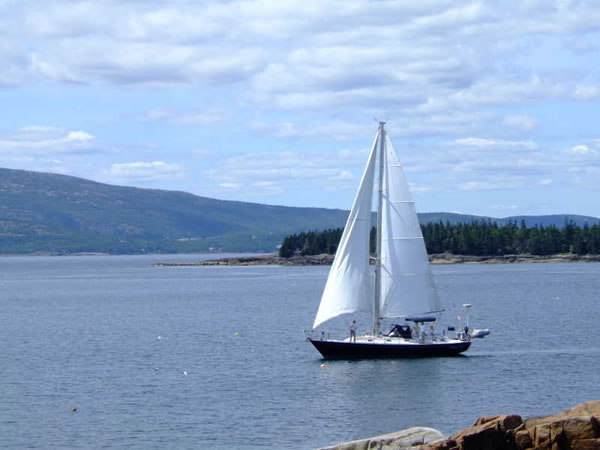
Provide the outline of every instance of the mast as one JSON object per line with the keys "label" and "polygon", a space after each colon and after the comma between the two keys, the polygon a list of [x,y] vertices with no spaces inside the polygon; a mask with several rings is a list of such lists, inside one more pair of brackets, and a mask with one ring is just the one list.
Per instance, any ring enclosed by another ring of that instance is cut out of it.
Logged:
{"label": "mast", "polygon": [[375,289],[373,315],[373,336],[377,336],[379,332],[380,306],[381,290],[381,258],[382,236],[382,216],[383,194],[383,178],[385,151],[384,153],[385,139],[385,132],[384,128],[385,122],[379,121],[379,172],[378,195],[377,220],[376,237],[376,268]]}

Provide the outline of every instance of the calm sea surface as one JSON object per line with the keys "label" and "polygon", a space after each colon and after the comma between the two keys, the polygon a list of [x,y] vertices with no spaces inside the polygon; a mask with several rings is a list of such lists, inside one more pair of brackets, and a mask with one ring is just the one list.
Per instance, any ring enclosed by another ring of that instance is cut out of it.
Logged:
{"label": "calm sea surface", "polygon": [[[464,357],[415,360],[375,360],[327,362],[327,368],[313,347],[304,340],[304,329],[310,328],[327,275],[328,267],[152,267],[152,262],[199,260],[201,256],[0,257],[0,448],[241,448],[307,449],[418,426],[431,426],[448,434],[471,424],[477,416],[511,412],[527,416],[554,413],[590,399],[600,399],[600,264],[449,265],[432,267],[446,311],[444,323],[454,324],[464,302],[472,303],[471,325],[491,328],[492,335],[475,341]],[[332,323],[331,328],[346,333],[346,319]],[[359,324],[367,328],[367,318]]]}

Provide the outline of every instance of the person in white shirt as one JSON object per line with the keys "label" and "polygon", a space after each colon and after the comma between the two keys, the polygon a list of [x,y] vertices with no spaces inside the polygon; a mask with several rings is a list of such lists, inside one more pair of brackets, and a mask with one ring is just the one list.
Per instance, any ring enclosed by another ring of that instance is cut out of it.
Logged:
{"label": "person in white shirt", "polygon": [[427,329],[425,323],[421,323],[420,328],[420,338],[422,342],[424,342],[427,334]]}
{"label": "person in white shirt", "polygon": [[356,320],[353,320],[350,326],[350,341],[356,342],[356,328],[357,330]]}

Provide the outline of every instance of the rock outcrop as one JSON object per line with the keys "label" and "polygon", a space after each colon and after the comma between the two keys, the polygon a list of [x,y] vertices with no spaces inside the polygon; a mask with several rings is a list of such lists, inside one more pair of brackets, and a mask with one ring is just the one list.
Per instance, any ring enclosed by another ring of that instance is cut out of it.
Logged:
{"label": "rock outcrop", "polygon": [[600,449],[600,401],[590,401],[560,413],[550,416],[529,418],[524,420],[519,415],[507,415],[484,417],[478,418],[474,425],[443,440],[421,447],[422,449],[439,450],[515,450],[538,449],[558,450],[569,449],[577,450]]}
{"label": "rock outcrop", "polygon": [[387,434],[366,439],[348,442],[321,449],[322,450],[386,450],[409,449],[415,449],[422,448],[423,444],[427,444],[444,438],[443,434],[437,430],[431,428],[421,427],[413,427],[399,432]]}
{"label": "rock outcrop", "polygon": [[[263,254],[265,255],[234,257],[228,257],[192,262],[174,262],[153,264],[157,266],[237,266],[260,265],[293,265],[297,266],[316,265],[331,265],[335,255],[324,254],[316,255],[297,255],[287,258],[282,258],[275,254]],[[532,263],[555,262],[600,262],[600,255],[553,255],[543,256],[526,254],[520,255],[481,256],[445,254],[429,254],[429,259],[432,264],[455,264],[484,263],[488,264],[497,263]]]}
{"label": "rock outcrop", "polygon": [[482,417],[478,418],[473,426],[458,432],[446,438],[438,431],[432,428],[416,427],[397,432],[356,441],[348,442],[325,448],[320,450],[470,450],[600,450],[600,401],[591,401],[576,406],[566,411],[554,415],[524,419],[517,415],[506,415]]}

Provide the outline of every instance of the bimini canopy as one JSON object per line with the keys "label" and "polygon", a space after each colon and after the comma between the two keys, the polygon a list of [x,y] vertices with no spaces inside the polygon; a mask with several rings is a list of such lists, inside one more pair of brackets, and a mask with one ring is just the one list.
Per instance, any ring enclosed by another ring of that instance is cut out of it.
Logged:
{"label": "bimini canopy", "polygon": [[416,317],[406,317],[405,319],[406,321],[419,322],[432,322],[437,320],[436,317],[432,316],[418,316]]}

